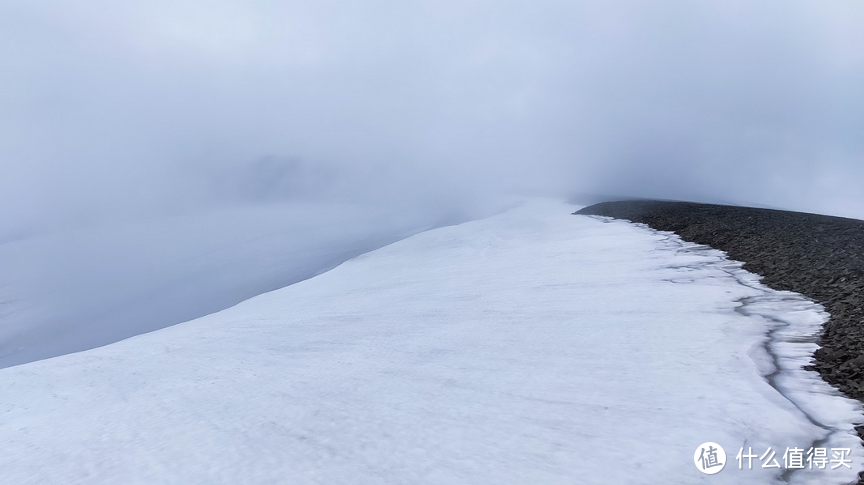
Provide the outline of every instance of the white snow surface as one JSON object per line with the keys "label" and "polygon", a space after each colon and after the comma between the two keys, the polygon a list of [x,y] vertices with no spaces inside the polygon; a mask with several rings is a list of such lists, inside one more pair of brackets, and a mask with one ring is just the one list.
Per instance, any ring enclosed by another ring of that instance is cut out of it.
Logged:
{"label": "white snow surface", "polygon": [[[425,232],[353,259],[324,274],[251,299],[221,312],[99,348],[0,370],[0,484],[537,484],[848,483],[864,465],[864,452],[851,424],[862,420],[861,408],[800,367],[808,360],[823,314],[818,306],[794,294],[769,290],[720,253],[626,222],[571,215],[573,206],[535,199],[498,216]],[[781,465],[784,448],[815,446],[851,448],[852,468],[784,472],[776,469],[738,469],[735,455],[743,445],[760,454],[772,446]],[[727,466],[717,475],[702,475],[692,461],[698,445],[710,441],[726,449]]]}

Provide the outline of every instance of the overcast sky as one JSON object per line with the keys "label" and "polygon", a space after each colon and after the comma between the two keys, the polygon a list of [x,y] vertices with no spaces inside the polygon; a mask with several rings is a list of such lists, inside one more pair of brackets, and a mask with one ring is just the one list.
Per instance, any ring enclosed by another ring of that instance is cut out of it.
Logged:
{"label": "overcast sky", "polygon": [[62,220],[193,206],[213,195],[210,184],[266,157],[320,167],[332,177],[360,177],[364,190],[378,192],[372,179],[395,188],[394,197],[414,195],[421,185],[442,198],[473,192],[489,194],[510,189],[648,196],[764,205],[864,218],[864,3],[859,0],[588,1],[578,0],[293,1],[159,0],[2,0],[0,12],[0,223],[11,225],[34,220]]}

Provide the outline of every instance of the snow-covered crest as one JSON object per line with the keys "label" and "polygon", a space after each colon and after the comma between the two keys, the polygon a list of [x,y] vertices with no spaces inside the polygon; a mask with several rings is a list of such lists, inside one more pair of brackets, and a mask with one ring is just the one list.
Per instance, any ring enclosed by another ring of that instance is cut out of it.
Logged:
{"label": "snow-covered crest", "polygon": [[[710,440],[726,447],[729,464],[711,480],[720,483],[769,483],[781,474],[771,469],[738,470],[734,457],[739,447],[806,447],[830,434],[764,378],[771,370],[764,343],[777,321],[741,312],[741,301],[767,295],[771,291],[741,284],[737,267],[712,250],[693,250],[670,236],[625,223],[570,216],[571,207],[536,200],[493,218],[425,232],[352,260],[315,278],[254,298],[222,312],[102,348],[2,370],[0,472],[3,482],[23,483],[695,483],[701,475],[691,460],[698,445]],[[855,477],[864,457],[853,431],[835,431],[831,445],[852,448],[853,468],[797,473],[793,480],[845,483]],[[786,390],[833,402],[838,427],[861,418],[859,405],[832,394],[816,377],[797,387],[780,382]],[[761,313],[819,325],[818,309],[797,303],[786,308],[780,298]]]}

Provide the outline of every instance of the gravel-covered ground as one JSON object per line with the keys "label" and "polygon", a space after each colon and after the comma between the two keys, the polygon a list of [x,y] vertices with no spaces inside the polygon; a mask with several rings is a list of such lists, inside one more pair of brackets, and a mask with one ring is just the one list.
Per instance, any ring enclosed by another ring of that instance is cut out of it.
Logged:
{"label": "gravel-covered ground", "polygon": [[[583,208],[577,214],[608,216],[646,224],[655,229],[675,232],[685,240],[708,245],[726,252],[731,259],[745,262],[745,269],[763,276],[763,283],[775,289],[790,290],[807,296],[822,304],[832,317],[823,328],[819,350],[815,353],[812,369],[818,371],[826,381],[836,386],[849,396],[864,401],[864,277],[864,221],[805,213],[745,207],[648,200],[602,202]],[[864,426],[857,429],[864,439]]]}

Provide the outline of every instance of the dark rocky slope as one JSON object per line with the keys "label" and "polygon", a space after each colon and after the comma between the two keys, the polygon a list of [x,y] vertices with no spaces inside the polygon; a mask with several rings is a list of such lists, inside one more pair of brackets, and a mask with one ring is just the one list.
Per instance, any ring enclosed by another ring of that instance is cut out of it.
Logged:
{"label": "dark rocky slope", "polygon": [[[763,276],[763,283],[775,289],[790,290],[805,295],[822,304],[832,317],[824,326],[820,342],[821,348],[816,351],[811,369],[818,371],[824,379],[851,397],[864,401],[864,276],[864,221],[830,216],[766,209],[681,202],[639,200],[600,203],[583,208],[575,214],[608,216],[643,223],[655,229],[675,232],[685,240],[707,245],[725,251],[731,259],[745,262],[744,269]],[[864,438],[864,427],[858,427],[859,434]]]}

